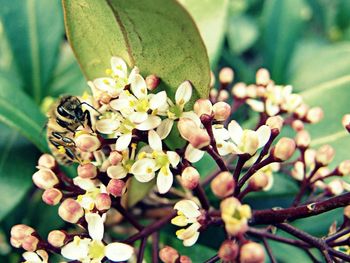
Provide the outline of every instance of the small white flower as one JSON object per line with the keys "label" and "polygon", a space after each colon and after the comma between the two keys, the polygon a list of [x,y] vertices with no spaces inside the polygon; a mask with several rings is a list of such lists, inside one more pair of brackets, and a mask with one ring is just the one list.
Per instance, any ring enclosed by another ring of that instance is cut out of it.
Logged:
{"label": "small white flower", "polygon": [[24,252],[22,255],[22,257],[26,260],[22,263],[48,263],[48,259],[49,257],[46,251],[42,250],[38,250],[35,252]]}
{"label": "small white flower", "polygon": [[82,189],[86,191],[84,194],[78,196],[77,199],[78,203],[86,210],[84,211],[89,211],[94,210],[96,197],[101,193],[107,193],[105,185],[102,184],[99,180],[95,180],[87,179],[79,177],[75,177],[73,180],[75,185],[79,186]]}

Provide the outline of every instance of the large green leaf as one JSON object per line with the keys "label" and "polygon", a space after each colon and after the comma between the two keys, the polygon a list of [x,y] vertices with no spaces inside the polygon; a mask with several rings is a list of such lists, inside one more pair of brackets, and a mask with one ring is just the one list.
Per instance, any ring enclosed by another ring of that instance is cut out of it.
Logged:
{"label": "large green leaf", "polygon": [[45,116],[40,111],[37,105],[11,80],[4,76],[0,75],[0,121],[15,129],[32,142],[42,151],[47,151],[47,145],[44,138],[44,128],[46,120]]}
{"label": "large green leaf", "polygon": [[41,98],[45,95],[45,90],[55,64],[59,48],[64,32],[62,20],[62,13],[60,3],[57,1],[31,0],[0,0],[0,18],[14,58],[16,62],[20,75],[23,80],[24,88],[26,92],[34,97],[36,102],[40,102]]}
{"label": "large green leaf", "polygon": [[156,74],[161,78],[163,87],[173,95],[179,84],[185,80],[191,80],[197,92],[197,96],[208,97],[210,76],[208,59],[203,41],[191,18],[181,5],[174,0],[114,0],[92,1],[85,0],[79,1],[63,0],[66,28],[67,34],[76,56],[86,77],[92,79],[105,75],[105,69],[110,67],[110,56],[119,56],[126,60],[130,67],[137,65],[140,69],[142,74]]}
{"label": "large green leaf", "polygon": [[307,103],[314,106],[321,106],[324,111],[324,119],[319,123],[308,127],[311,133],[313,139],[312,146],[317,147],[328,143],[336,148],[336,153],[335,164],[344,159],[349,159],[350,135],[346,132],[341,123],[343,115],[350,112],[349,103],[350,89],[350,63],[346,58],[350,56],[350,43],[345,43],[327,47],[321,46],[310,50],[309,54],[304,56],[296,61],[292,68],[290,81],[296,89],[300,91]]}
{"label": "large green leaf", "polygon": [[272,76],[275,81],[280,82],[285,81],[285,69],[292,54],[296,43],[301,34],[305,20],[308,18],[310,11],[304,0],[286,0],[282,1],[278,0],[267,0],[265,3],[263,13],[263,32],[264,54],[266,66],[271,70]]}
{"label": "large green leaf", "polygon": [[0,147],[1,151],[0,158],[0,188],[1,196],[0,217],[0,221],[20,202],[32,184],[31,181],[31,175],[35,169],[35,162],[38,156],[38,153],[32,145],[28,141],[23,139],[18,133],[0,123],[1,136],[0,137]]}
{"label": "large green leaf", "polygon": [[228,8],[229,0],[205,0],[201,1],[195,0],[180,0],[179,2],[183,4],[193,17],[199,29],[202,36],[207,49],[210,60],[212,66],[215,66],[218,60],[222,46],[223,41],[225,33]]}

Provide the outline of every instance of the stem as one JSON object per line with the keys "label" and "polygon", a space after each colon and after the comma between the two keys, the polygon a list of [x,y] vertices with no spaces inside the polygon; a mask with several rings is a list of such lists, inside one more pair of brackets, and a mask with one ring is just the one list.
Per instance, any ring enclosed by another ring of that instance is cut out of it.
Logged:
{"label": "stem", "polygon": [[145,227],[138,223],[138,221],[121,205],[121,201],[120,198],[116,198],[114,202],[113,203],[114,207],[126,220],[130,222],[130,224],[134,226],[137,230],[141,231]]}
{"label": "stem", "polygon": [[206,146],[208,147],[205,147],[205,149],[208,153],[214,160],[217,164],[221,170],[222,171],[229,171],[229,170],[226,165],[224,161],[221,156],[214,151],[210,146]]}
{"label": "stem", "polygon": [[216,255],[212,257],[203,263],[214,263],[220,260],[219,256],[217,255]]}
{"label": "stem", "polygon": [[198,184],[196,188],[195,187],[194,192],[197,196],[200,202],[203,209],[208,210],[209,210],[210,206],[209,200],[208,199],[202,187]]}
{"label": "stem", "polygon": [[158,258],[159,244],[159,234],[158,232],[154,232],[152,235],[152,261],[153,263],[157,263],[159,262]]}
{"label": "stem", "polygon": [[271,263],[277,263],[277,261],[274,256],[270,246],[269,245],[266,239],[266,238],[263,237],[262,240],[266,250],[270,259]]}
{"label": "stem", "polygon": [[278,129],[273,129],[272,128],[270,137],[268,141],[265,145],[260,153],[260,154],[258,158],[255,162],[254,165],[255,165],[261,162],[262,159],[267,155],[270,148],[274,140],[279,134],[280,133]]}
{"label": "stem", "polygon": [[144,254],[147,242],[147,237],[143,237],[145,238],[142,238],[138,254],[137,259],[137,263],[141,263],[143,262]]}
{"label": "stem", "polygon": [[341,237],[349,233],[350,233],[350,228],[345,228],[347,229],[344,229],[340,231],[335,233],[336,234],[331,235],[326,238],[325,239],[326,242],[329,243],[336,240]]}
{"label": "stem", "polygon": [[247,154],[242,154],[244,155],[240,155],[238,158],[237,164],[234,171],[233,177],[236,185],[238,184],[240,174],[245,163],[251,156]]}

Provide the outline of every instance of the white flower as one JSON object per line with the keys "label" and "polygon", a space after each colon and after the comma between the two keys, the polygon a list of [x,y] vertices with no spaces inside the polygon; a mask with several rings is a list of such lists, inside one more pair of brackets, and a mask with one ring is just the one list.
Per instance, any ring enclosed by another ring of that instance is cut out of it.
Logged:
{"label": "white flower", "polygon": [[182,227],[192,224],[186,228],[183,228],[177,231],[176,234],[179,239],[183,241],[184,246],[191,246],[196,243],[199,236],[199,231],[198,231],[201,226],[197,219],[201,214],[198,205],[194,202],[190,200],[181,200],[175,204],[174,209],[178,211],[178,216],[172,219],[171,223],[178,226]]}
{"label": "white flower", "polygon": [[136,147],[137,145],[133,143],[132,145],[131,143],[131,152],[127,149],[121,152],[123,157],[121,161],[116,165],[109,166],[107,169],[107,174],[110,178],[117,179],[122,179],[126,177],[129,172],[132,165],[134,164],[135,160]]}
{"label": "white flower", "polygon": [[94,180],[82,178],[78,176],[73,179],[75,185],[79,186],[82,189],[86,191],[84,194],[78,196],[77,199],[78,203],[86,210],[84,211],[89,211],[94,210],[96,197],[101,193],[107,193],[105,185],[104,185],[98,180]]}
{"label": "white flower", "polygon": [[85,217],[88,224],[88,231],[91,238],[80,238],[79,236],[75,236],[73,241],[65,245],[61,250],[62,256],[70,260],[78,260],[82,262],[88,262],[99,263],[105,257],[112,261],[125,261],[131,258],[133,254],[133,248],[129,245],[118,242],[114,242],[106,245],[102,242],[102,240],[104,233],[104,225],[103,220],[101,216],[95,213],[89,213],[85,215]]}
{"label": "white flower", "polygon": [[43,250],[38,250],[35,252],[24,252],[22,255],[22,257],[26,260],[22,263],[48,263],[48,257],[49,259],[47,252]]}
{"label": "white flower", "polygon": [[170,164],[174,169],[178,164],[180,160],[179,156],[176,152],[170,151],[164,152],[162,149],[162,143],[161,139],[157,133],[152,129],[148,134],[148,141],[150,147],[141,149],[139,154],[138,159],[132,166],[129,173],[133,173],[136,179],[141,182],[147,182],[152,180],[155,176],[157,171],[157,185],[159,193],[163,194],[169,191],[173,183],[173,175],[170,169]]}

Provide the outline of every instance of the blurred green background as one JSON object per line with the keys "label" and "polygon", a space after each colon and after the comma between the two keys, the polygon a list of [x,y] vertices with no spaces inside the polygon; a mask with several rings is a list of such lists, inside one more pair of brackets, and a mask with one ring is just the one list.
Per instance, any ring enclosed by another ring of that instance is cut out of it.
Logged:
{"label": "blurred green background", "polygon": [[[198,26],[207,47],[213,71],[217,73],[222,66],[231,66],[235,72],[235,81],[254,82],[255,72],[259,67],[267,67],[271,72],[272,77],[278,84],[292,84],[296,91],[300,92],[309,104],[324,107],[325,117],[322,123],[310,127],[315,148],[324,143],[331,143],[337,150],[336,163],[347,158],[350,140],[340,123],[342,116],[349,112],[350,86],[350,0],[180,0],[193,16]],[[62,94],[80,95],[87,87],[84,78],[65,39],[62,9],[59,1],[37,0],[0,0],[0,176],[0,262],[18,262],[20,254],[8,245],[10,227],[14,224],[25,223],[35,227],[45,237],[49,231],[63,225],[63,221],[57,216],[57,209],[42,204],[40,191],[35,190],[31,182],[31,176],[35,170],[36,161],[41,152],[47,151],[44,128],[45,116],[41,111],[50,100]],[[298,186],[285,175],[275,176],[275,186],[270,192],[256,195],[248,200],[254,208],[258,208],[287,205]],[[187,249],[183,248],[178,240],[174,239],[174,229],[170,228],[162,234],[161,239],[194,257],[193,262],[201,262],[215,254],[215,249],[220,245],[218,241],[222,235],[212,231],[201,236],[198,247]],[[336,219],[341,217],[341,211],[334,212],[298,223],[297,225],[313,234],[321,235],[326,233],[330,224]],[[273,242],[273,247],[280,262],[308,262],[305,253]],[[204,161],[198,165],[203,175],[213,168],[213,163]],[[289,258],[293,252],[293,261]]]}

